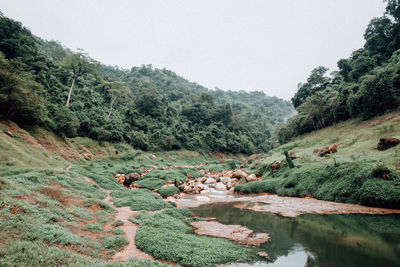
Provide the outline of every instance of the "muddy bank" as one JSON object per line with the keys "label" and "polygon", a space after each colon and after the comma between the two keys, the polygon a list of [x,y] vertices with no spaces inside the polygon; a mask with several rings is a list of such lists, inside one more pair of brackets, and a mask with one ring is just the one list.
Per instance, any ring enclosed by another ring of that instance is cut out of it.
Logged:
{"label": "muddy bank", "polygon": [[295,217],[304,214],[379,214],[400,214],[400,210],[392,209],[370,207],[354,204],[341,203],[318,200],[313,198],[283,197],[275,195],[259,195],[239,196],[228,195],[224,196],[211,196],[206,198],[182,199],[177,199],[176,201],[178,208],[189,208],[216,203],[234,203],[233,208],[246,209],[261,212],[269,212],[288,217]]}

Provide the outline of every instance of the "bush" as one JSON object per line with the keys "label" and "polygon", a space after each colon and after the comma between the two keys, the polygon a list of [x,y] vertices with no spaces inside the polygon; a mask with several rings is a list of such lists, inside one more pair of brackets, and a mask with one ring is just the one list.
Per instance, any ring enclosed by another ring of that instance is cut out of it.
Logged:
{"label": "bush", "polygon": [[85,230],[87,230],[94,233],[102,232],[103,230],[103,228],[102,224],[98,223],[93,223],[95,224],[88,224],[85,226]]}
{"label": "bush", "polygon": [[392,208],[400,208],[400,186],[392,181],[387,181],[379,179],[371,179],[366,181],[358,191],[360,202],[361,204],[370,206],[374,206]]}
{"label": "bush", "polygon": [[179,193],[179,189],[177,187],[173,186],[169,186],[162,188],[158,189],[158,193],[163,197],[165,198],[171,196],[175,195],[173,194],[177,194]]}
{"label": "bush", "polygon": [[170,208],[168,212],[157,213],[152,215],[148,213],[141,213],[137,216],[140,226],[136,236],[136,244],[138,248],[158,259],[170,260],[177,263],[190,266],[211,266],[224,263],[248,260],[253,259],[250,250],[225,239],[203,236],[199,236],[191,233],[191,228],[178,219],[167,214],[172,211],[173,215],[178,215]]}
{"label": "bush", "polygon": [[62,135],[63,136],[69,137],[73,137],[77,135],[77,131],[80,125],[79,119],[77,117],[71,110],[65,107],[63,107],[58,110],[55,114],[56,127],[56,131]]}
{"label": "bush", "polygon": [[124,224],[123,221],[119,220],[118,220],[114,222],[113,225],[113,226],[117,227],[123,225]]}
{"label": "bush", "polygon": [[113,249],[119,251],[123,249],[123,246],[127,245],[129,243],[125,236],[121,235],[117,235],[115,236],[108,236],[104,238],[104,247],[107,249]]}
{"label": "bush", "polygon": [[160,179],[154,178],[150,178],[146,179],[140,179],[137,181],[136,182],[137,184],[143,187],[151,190],[158,189],[165,184],[165,181]]}
{"label": "bush", "polygon": [[141,179],[156,178],[166,180],[175,180],[178,182],[185,182],[187,179],[186,175],[182,173],[179,169],[174,169],[170,170],[153,170],[150,172],[143,178]]}
{"label": "bush", "polygon": [[131,190],[123,189],[119,189],[121,190],[111,192],[112,198],[113,196],[114,205],[118,207],[126,206],[130,206],[132,210],[158,210],[172,207],[170,203],[165,202],[161,197],[153,193],[147,189],[135,189]]}

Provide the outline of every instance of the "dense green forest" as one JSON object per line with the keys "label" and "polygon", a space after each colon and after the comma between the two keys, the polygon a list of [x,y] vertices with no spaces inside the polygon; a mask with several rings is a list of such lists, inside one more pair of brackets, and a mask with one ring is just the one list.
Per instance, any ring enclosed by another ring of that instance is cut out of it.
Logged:
{"label": "dense green forest", "polygon": [[364,33],[365,43],[363,47],[353,52],[349,58],[338,60],[337,65],[339,70],[328,75],[328,69],[322,66],[317,67],[313,70],[305,83],[299,83],[297,92],[291,100],[298,113],[275,132],[275,139],[281,144],[285,143],[294,137],[352,118],[368,119],[377,115],[398,109],[400,105],[400,0],[388,0],[385,15],[371,20]]}
{"label": "dense green forest", "polygon": [[73,52],[54,41],[46,41],[35,36],[19,22],[0,15],[0,114],[3,119],[12,120],[22,125],[31,124],[39,125],[67,137],[86,136],[99,141],[126,142],[137,148],[144,150],[170,150],[183,148],[192,150],[251,153],[269,150],[271,146],[270,138],[274,130],[289,114],[293,114],[294,110],[290,102],[267,96],[261,92],[237,92],[208,89],[198,84],[190,82],[169,70],[154,68],[150,65],[144,65],[127,70],[103,65],[89,57],[84,51]]}

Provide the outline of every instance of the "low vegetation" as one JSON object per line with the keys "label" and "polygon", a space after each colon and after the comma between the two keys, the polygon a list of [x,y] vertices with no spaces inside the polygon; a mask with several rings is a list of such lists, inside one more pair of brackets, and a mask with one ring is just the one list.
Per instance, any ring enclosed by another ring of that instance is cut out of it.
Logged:
{"label": "low vegetation", "polygon": [[[319,199],[340,202],[358,203],[366,205],[394,208],[400,208],[400,168],[399,161],[400,157],[399,148],[395,147],[384,151],[378,151],[376,147],[380,138],[387,135],[400,137],[400,113],[392,113],[387,115],[364,122],[356,120],[348,121],[313,133],[297,139],[273,150],[261,158],[252,162],[249,166],[248,170],[259,175],[263,174],[263,180],[236,186],[235,191],[246,193],[252,193],[267,192],[285,196],[313,196]],[[317,148],[321,148],[336,142],[342,142],[337,153],[321,157],[312,152]],[[283,152],[286,148],[300,157],[294,161],[296,167],[292,169],[287,165]],[[275,161],[281,161],[281,167],[273,172],[269,166]],[[333,140],[331,136],[336,136]]]}

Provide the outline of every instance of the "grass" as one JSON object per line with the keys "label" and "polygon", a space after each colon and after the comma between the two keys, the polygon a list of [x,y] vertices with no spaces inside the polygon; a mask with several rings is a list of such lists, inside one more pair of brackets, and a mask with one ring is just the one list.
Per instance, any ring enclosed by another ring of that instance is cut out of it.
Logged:
{"label": "grass", "polygon": [[85,229],[91,232],[96,233],[101,232],[103,231],[103,227],[102,224],[98,223],[93,223],[95,224],[87,224],[85,227]]}
{"label": "grass", "polygon": [[[376,149],[379,139],[383,136],[400,137],[400,113],[392,113],[387,115],[363,122],[356,120],[347,121],[307,135],[300,137],[295,140],[277,148],[264,155],[259,159],[252,162],[246,169],[250,172],[259,175],[263,175],[263,180],[236,186],[235,191],[246,193],[252,193],[267,192],[285,196],[313,196],[319,199],[339,202],[358,203],[366,205],[393,208],[400,208],[400,168],[399,164],[400,158],[395,147],[382,152]],[[344,143],[336,153],[321,158],[312,151],[315,149],[324,147],[334,142]],[[291,169],[287,166],[283,153],[286,148],[301,158],[294,160],[295,168]],[[280,169],[272,173],[269,167],[275,160],[281,163]],[[387,173],[388,177],[383,176]]]}
{"label": "grass", "polygon": [[153,211],[162,209],[172,207],[169,203],[165,202],[160,196],[153,193],[147,189],[137,189],[129,190],[122,188],[120,190],[112,192],[112,201],[114,201],[115,206],[119,207],[126,206],[130,206],[132,210],[149,210]]}
{"label": "grass", "polygon": [[153,214],[145,212],[140,212],[136,217],[140,227],[136,236],[136,244],[138,248],[158,259],[169,260],[178,263],[190,266],[211,266],[222,263],[240,261],[249,261],[254,259],[253,251],[235,244],[230,241],[223,239],[196,235],[191,232],[191,228],[182,220],[191,214],[187,209],[180,210],[176,209],[167,209],[162,212]]}

